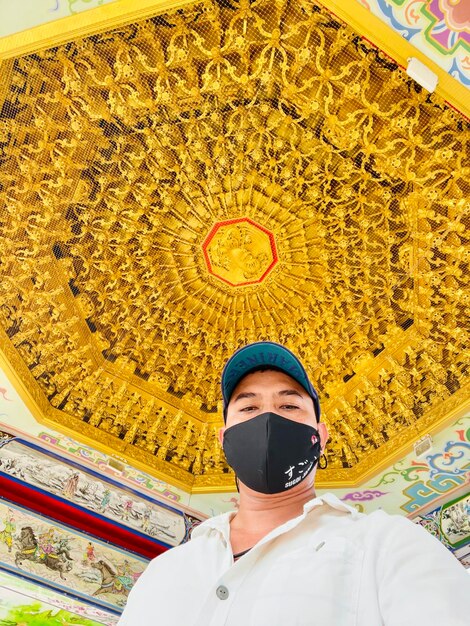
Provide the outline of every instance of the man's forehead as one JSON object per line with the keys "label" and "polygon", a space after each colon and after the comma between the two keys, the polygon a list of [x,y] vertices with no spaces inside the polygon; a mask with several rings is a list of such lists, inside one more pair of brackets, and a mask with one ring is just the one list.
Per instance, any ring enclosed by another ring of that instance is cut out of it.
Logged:
{"label": "man's forehead", "polygon": [[231,401],[237,397],[242,392],[249,392],[254,394],[272,391],[274,393],[290,390],[308,396],[306,390],[294,379],[285,373],[275,370],[266,369],[266,370],[252,372],[248,374],[239,381],[232,394]]}

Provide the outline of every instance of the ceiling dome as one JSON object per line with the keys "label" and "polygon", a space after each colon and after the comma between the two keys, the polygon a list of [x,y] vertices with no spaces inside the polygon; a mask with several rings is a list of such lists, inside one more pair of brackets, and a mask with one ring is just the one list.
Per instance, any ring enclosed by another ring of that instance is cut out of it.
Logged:
{"label": "ceiling dome", "polygon": [[16,59],[9,69],[9,83],[2,93],[0,220],[0,320],[3,350],[39,408],[38,417],[131,460],[190,490],[228,489],[234,482],[216,437],[221,424],[219,379],[225,360],[239,347],[255,340],[283,342],[302,359],[320,395],[323,415],[331,434],[328,469],[319,478],[329,484],[358,481],[423,433],[446,420],[466,397],[468,329],[469,130],[467,120],[436,95],[425,94],[399,67],[341,21],[311,2],[260,0],[256,2],[203,2]]}

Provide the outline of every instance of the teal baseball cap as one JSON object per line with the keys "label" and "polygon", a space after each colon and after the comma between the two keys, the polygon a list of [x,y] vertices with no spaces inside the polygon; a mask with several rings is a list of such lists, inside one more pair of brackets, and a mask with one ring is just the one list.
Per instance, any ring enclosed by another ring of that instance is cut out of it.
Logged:
{"label": "teal baseball cap", "polygon": [[311,397],[314,405],[317,421],[320,421],[320,405],[318,395],[309,379],[305,369],[300,361],[289,349],[275,342],[263,341],[250,344],[237,350],[227,362],[223,370],[221,383],[223,399],[223,410],[225,419],[228,404],[235,388],[242,378],[254,371],[265,368],[281,371],[297,381]]}

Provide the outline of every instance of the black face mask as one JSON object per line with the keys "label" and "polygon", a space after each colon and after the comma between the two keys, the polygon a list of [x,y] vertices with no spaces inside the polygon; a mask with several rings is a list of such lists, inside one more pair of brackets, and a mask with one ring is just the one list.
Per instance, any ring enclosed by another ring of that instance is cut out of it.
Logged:
{"label": "black face mask", "polygon": [[268,494],[278,493],[290,489],[302,481],[314,468],[321,454],[321,446],[319,432],[313,427],[287,419],[275,413],[267,412],[225,430],[223,446],[227,461],[242,482],[255,491]]}

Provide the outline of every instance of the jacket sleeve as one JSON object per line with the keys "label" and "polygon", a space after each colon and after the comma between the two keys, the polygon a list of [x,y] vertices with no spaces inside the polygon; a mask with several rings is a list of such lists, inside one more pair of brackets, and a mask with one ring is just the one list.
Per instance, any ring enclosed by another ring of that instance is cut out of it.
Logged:
{"label": "jacket sleeve", "polygon": [[435,538],[422,527],[404,518],[393,516],[394,522],[383,542],[378,564],[379,604],[384,626],[416,626],[422,624],[430,624],[450,626],[470,626],[470,577],[458,560]]}

